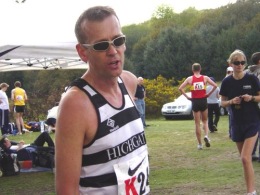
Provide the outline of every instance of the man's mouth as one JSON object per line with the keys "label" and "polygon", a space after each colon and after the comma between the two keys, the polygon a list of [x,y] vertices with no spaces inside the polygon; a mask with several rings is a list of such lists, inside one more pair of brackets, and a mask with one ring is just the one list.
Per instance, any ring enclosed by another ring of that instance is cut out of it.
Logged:
{"label": "man's mouth", "polygon": [[115,67],[113,68],[117,68],[119,64],[120,61],[118,60],[116,60],[111,62],[110,61],[109,66]]}

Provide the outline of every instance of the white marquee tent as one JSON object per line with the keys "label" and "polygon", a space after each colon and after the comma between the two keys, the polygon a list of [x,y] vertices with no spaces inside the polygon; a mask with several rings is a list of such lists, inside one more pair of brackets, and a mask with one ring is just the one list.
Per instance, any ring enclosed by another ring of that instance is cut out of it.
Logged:
{"label": "white marquee tent", "polygon": [[34,45],[36,46],[30,45],[4,45],[0,46],[0,72],[12,71],[35,70],[43,70],[72,69],[87,69],[88,65],[80,59],[75,48],[75,44],[71,44],[63,43],[65,44],[53,45]]}

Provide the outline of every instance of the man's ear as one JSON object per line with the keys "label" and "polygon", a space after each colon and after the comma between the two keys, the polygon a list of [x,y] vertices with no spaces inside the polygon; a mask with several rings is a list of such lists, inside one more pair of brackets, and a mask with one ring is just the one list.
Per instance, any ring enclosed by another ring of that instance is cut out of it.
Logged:
{"label": "man's ear", "polygon": [[87,53],[86,49],[80,44],[77,44],[76,46],[76,50],[77,50],[79,57],[80,55],[81,60],[87,63],[88,60]]}

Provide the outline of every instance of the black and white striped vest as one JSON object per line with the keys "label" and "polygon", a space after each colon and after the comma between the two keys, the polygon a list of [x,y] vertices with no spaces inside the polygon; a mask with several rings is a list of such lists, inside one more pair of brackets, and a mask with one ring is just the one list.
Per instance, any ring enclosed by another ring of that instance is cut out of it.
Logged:
{"label": "black and white striped vest", "polygon": [[149,191],[149,182],[148,184],[149,168],[148,155],[145,135],[142,122],[138,112],[125,87],[123,81],[119,77],[118,83],[123,96],[123,102],[121,108],[116,108],[109,104],[106,99],[84,80],[82,79],[78,79],[73,82],[71,86],[76,86],[87,94],[96,109],[98,120],[98,128],[94,139],[91,144],[83,147],[81,176],[80,179],[79,187],[81,194],[96,195],[102,195],[127,194],[131,192],[134,194],[147,194]]}

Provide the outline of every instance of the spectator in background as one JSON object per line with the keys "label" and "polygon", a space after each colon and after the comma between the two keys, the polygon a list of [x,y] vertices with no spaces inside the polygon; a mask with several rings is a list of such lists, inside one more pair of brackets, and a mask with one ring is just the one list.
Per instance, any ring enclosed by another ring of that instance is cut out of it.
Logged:
{"label": "spectator in background", "polygon": [[[250,74],[254,74],[259,80],[260,82],[260,52],[256,52],[252,54],[251,59],[251,60],[254,64],[255,65],[250,65],[246,71],[246,72]],[[252,160],[258,160],[259,163],[260,161],[260,128],[258,134],[258,139],[256,141],[252,154]],[[258,145],[258,141],[259,142],[258,155],[258,157],[256,153]],[[260,108],[260,103],[258,103],[258,107]]]}
{"label": "spectator in background", "polygon": [[55,132],[56,120],[57,119],[58,105],[60,103],[57,103],[56,106],[55,106],[49,110],[48,109],[47,120],[46,119],[45,124],[49,125],[48,126],[48,132]]}
{"label": "spectator in background", "polygon": [[233,74],[233,68],[229,66],[226,70],[226,77]]}
{"label": "spectator in background", "polygon": [[[209,95],[207,99],[208,109],[208,124],[209,130],[212,134],[213,133],[218,130],[217,129],[217,128],[220,116],[219,98],[220,97],[219,92],[220,90],[218,86],[211,94],[212,95]],[[206,89],[206,93],[209,94],[213,87],[212,85],[208,85]],[[215,79],[212,77],[210,77],[211,80],[215,82]]]}
{"label": "spectator in background", "polygon": [[144,128],[147,127],[145,120],[145,100],[146,92],[145,88],[143,84],[143,79],[142,77],[138,77],[138,83],[134,99],[135,101],[136,106],[142,120],[142,121]]}
{"label": "spectator in background", "polygon": [[[203,128],[204,132],[204,139],[206,147],[210,147],[210,140],[208,136],[208,112],[207,101],[207,97],[210,96],[217,87],[217,84],[211,80],[208,76],[202,75],[200,74],[201,70],[201,65],[198,63],[194,63],[192,66],[193,76],[188,77],[180,86],[179,89],[180,91],[187,99],[192,101],[192,109],[195,122],[195,126],[196,136],[198,144],[197,148],[200,150],[203,148],[202,143],[201,136],[201,132],[200,121],[202,121]],[[191,91],[191,97],[188,97],[186,93],[185,94],[185,89],[189,84]],[[210,92],[206,94],[206,87],[207,83],[208,83],[213,86]]]}
{"label": "spectator in background", "polygon": [[22,135],[22,131],[25,130],[26,132],[26,129],[24,127],[23,115],[25,110],[25,103],[28,99],[27,95],[25,90],[21,88],[21,83],[20,81],[16,81],[14,84],[15,88],[11,91],[11,99],[13,100],[14,104],[14,112],[16,124],[18,131],[18,135]]}
{"label": "spectator in background", "polygon": [[1,83],[0,86],[0,118],[1,131],[2,135],[9,134],[9,110],[10,112],[9,102],[8,98],[6,94],[6,90],[8,89],[9,85],[6,83]]}
{"label": "spectator in background", "polygon": [[233,67],[233,75],[227,77],[223,80],[220,88],[221,102],[221,106],[226,107],[231,106],[230,112],[231,132],[231,138],[236,144],[242,162],[244,173],[244,177],[246,184],[247,195],[256,195],[254,170],[252,162],[252,154],[254,146],[258,136],[258,132],[260,127],[260,122],[259,109],[257,103],[260,102],[260,84],[258,78],[254,75],[243,72],[247,62],[245,54],[240,50],[236,50],[230,54],[228,61],[229,65]]}
{"label": "spectator in background", "polygon": [[[49,111],[48,109],[47,120],[45,122],[46,125],[48,125],[48,132],[55,132],[56,126],[57,115],[59,106],[59,102],[56,102],[54,107],[52,107]],[[66,92],[69,88],[69,86],[66,86],[63,93],[61,95],[61,99],[66,93]]]}
{"label": "spectator in background", "polygon": [[0,141],[0,147],[8,153],[16,153],[21,149],[30,146],[37,146],[41,147],[44,146],[45,143],[47,143],[49,147],[54,147],[54,143],[52,139],[48,133],[47,132],[43,132],[37,137],[33,143],[29,144],[24,144],[26,143],[22,140],[18,142],[13,141],[9,140],[6,136],[3,136]]}
{"label": "spectator in background", "polygon": [[[229,106],[225,109],[227,109],[229,122],[229,136],[231,139],[231,131],[230,116],[230,106]],[[229,76],[233,74],[233,69],[230,65],[226,70],[226,76],[225,77]]]}

